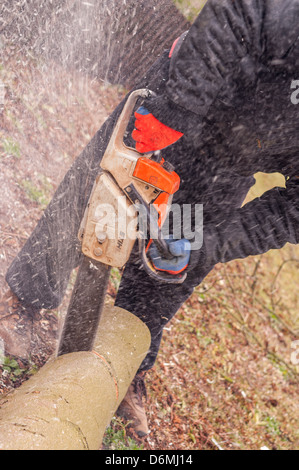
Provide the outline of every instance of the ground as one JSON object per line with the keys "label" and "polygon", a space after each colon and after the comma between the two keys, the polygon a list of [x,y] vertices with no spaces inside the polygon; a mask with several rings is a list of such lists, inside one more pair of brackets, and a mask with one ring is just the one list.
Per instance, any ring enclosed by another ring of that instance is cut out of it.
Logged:
{"label": "ground", "polygon": [[[299,331],[298,286],[299,248],[287,245],[282,251],[217,266],[166,328],[161,350],[155,368],[147,374],[148,399],[146,405],[151,433],[147,439],[140,440],[131,432],[128,424],[114,418],[106,434],[104,444],[105,448],[166,450],[164,449],[259,449],[265,446],[270,449],[299,449],[299,411],[298,406],[299,384],[299,355],[296,351]],[[0,83],[4,84],[5,92],[0,118],[0,180],[2,200],[0,211],[1,221],[0,244],[0,291],[3,295],[7,288],[4,277],[7,267],[27,239],[66,171],[123,95],[125,90],[96,83],[77,73],[61,69],[57,64],[42,64],[33,58],[10,55],[9,50],[0,66]],[[47,353],[35,351],[30,366],[7,358],[0,370],[0,395],[17,387],[47,361]],[[54,348],[60,324],[59,320],[66,307],[68,296],[56,312],[43,311],[35,326],[41,335]],[[109,288],[109,301],[114,298],[119,283],[120,273],[114,269]],[[261,175],[251,197],[258,195],[274,182]],[[68,294],[72,287],[71,279]]]}

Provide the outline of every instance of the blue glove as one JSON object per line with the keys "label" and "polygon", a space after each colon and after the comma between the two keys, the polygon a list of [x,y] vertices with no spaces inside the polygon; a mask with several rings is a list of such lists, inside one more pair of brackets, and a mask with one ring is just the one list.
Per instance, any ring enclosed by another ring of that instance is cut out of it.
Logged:
{"label": "blue glove", "polygon": [[175,257],[170,260],[163,258],[154,243],[151,246],[149,250],[149,257],[151,260],[154,267],[157,271],[162,271],[170,273],[168,274],[176,275],[184,271],[188,266],[190,260],[191,252],[191,244],[188,240],[184,239],[178,240],[174,240],[171,235],[170,238],[165,240],[168,246],[170,253]]}

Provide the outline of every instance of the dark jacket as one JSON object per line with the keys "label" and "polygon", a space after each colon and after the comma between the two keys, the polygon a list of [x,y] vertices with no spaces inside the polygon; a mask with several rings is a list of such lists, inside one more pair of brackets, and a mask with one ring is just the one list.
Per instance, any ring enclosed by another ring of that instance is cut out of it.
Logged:
{"label": "dark jacket", "polygon": [[252,175],[258,172],[279,172],[286,176],[286,189],[274,189],[241,209],[215,216],[215,220],[205,227],[204,248],[199,255],[201,263],[204,251],[209,263],[223,262],[265,252],[274,248],[280,248],[288,242],[299,243],[299,155],[299,130],[298,119],[299,105],[294,105],[294,81],[299,79],[299,0],[209,0],[185,38],[171,65],[165,94],[147,103],[149,110],[162,122],[185,133],[186,138],[205,155],[203,164],[219,172],[228,170],[243,175]]}

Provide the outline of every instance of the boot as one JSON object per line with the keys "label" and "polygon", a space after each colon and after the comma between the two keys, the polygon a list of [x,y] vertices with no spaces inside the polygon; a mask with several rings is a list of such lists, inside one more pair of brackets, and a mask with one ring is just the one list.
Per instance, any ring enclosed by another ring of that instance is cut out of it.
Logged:
{"label": "boot", "polygon": [[143,404],[143,397],[147,398],[146,397],[146,389],[144,381],[144,373],[138,373],[135,377],[117,411],[116,415],[125,419],[125,420],[132,421],[132,426],[138,437],[143,437],[147,436],[150,432],[148,426],[147,419],[145,411]]}
{"label": "boot", "polygon": [[12,356],[28,362],[30,356],[32,333],[34,318],[39,314],[39,310],[29,307],[24,307],[15,294],[10,289],[4,296],[0,302],[0,349],[5,349],[0,353],[4,353],[5,356]]}

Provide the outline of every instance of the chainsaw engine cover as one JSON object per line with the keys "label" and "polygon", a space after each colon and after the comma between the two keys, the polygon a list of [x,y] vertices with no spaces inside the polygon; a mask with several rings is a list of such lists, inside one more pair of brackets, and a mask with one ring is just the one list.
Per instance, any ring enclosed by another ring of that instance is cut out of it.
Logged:
{"label": "chainsaw engine cover", "polygon": [[138,216],[134,206],[124,194],[109,174],[104,172],[99,175],[96,181],[79,233],[79,238],[82,243],[82,251],[88,257],[101,262],[107,265],[119,268],[123,267],[127,262],[129,258],[137,237]]}

